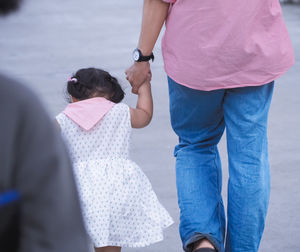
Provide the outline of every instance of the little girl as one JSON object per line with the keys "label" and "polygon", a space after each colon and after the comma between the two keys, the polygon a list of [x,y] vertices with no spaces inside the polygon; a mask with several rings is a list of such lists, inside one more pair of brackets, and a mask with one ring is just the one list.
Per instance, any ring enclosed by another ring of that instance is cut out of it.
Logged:
{"label": "little girl", "polygon": [[87,231],[94,245],[96,252],[120,252],[122,247],[141,247],[163,240],[162,230],[173,223],[168,213],[159,202],[148,179],[139,167],[129,159],[129,145],[131,128],[143,128],[151,122],[153,109],[150,80],[142,85],[139,90],[136,108],[130,108],[125,103],[120,103],[125,95],[118,81],[107,72],[99,69],[89,68],[80,70],[68,80],[67,89],[72,102],[56,118],[63,136],[67,143],[73,163],[75,177],[77,184]]}

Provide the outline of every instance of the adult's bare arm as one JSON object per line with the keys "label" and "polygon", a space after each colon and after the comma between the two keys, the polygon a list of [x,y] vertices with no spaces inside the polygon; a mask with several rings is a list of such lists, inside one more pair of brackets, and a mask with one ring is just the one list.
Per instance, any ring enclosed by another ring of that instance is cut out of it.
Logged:
{"label": "adult's bare arm", "polygon": [[[153,49],[168,13],[169,3],[164,2],[161,0],[144,0],[143,11],[142,24],[138,46],[141,51],[143,55],[150,55]],[[132,93],[137,93],[139,88],[146,80],[150,71],[150,66],[149,62],[136,62],[125,71],[128,81],[132,84]]]}

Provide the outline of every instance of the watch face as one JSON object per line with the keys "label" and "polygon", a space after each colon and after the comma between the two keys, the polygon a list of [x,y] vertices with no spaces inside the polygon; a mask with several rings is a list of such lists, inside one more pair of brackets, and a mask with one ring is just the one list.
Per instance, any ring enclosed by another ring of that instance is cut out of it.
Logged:
{"label": "watch face", "polygon": [[139,54],[138,50],[134,50],[133,54],[133,58],[135,61],[139,60],[140,55]]}

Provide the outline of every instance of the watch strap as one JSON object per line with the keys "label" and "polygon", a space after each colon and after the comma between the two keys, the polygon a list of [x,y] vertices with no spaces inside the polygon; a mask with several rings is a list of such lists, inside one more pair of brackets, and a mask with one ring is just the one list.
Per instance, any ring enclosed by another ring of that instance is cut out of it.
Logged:
{"label": "watch strap", "polygon": [[154,61],[154,55],[152,51],[151,55],[147,56],[145,56],[141,54],[140,55],[139,60],[138,58],[138,62],[145,61],[149,61],[150,60]]}

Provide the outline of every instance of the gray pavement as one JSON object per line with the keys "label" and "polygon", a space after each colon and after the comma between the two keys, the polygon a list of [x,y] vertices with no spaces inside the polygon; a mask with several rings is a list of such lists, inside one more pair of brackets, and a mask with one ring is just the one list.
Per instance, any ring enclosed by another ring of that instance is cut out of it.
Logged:
{"label": "gray pavement", "polygon": [[[24,0],[25,4],[20,12],[5,18],[0,18],[0,68],[2,73],[6,73],[24,82],[36,91],[44,102],[52,117],[65,107],[64,90],[67,77],[80,67],[94,66],[104,68],[119,77],[127,93],[125,101],[131,105],[135,105],[136,97],[130,93],[130,88],[125,79],[124,71],[131,63],[131,52],[136,47],[140,25],[142,1],[125,0],[119,1],[113,0],[107,1],[91,0],[87,1],[79,0],[60,0],[45,1]],[[291,70],[277,81],[270,114],[269,129],[270,156],[272,175],[272,187],[269,213],[260,251],[265,252],[281,251],[290,252],[300,251],[300,134],[300,97],[300,6],[290,6],[283,7],[284,16],[294,45],[297,62]],[[182,251],[178,230],[178,219],[179,215],[176,196],[173,150],[177,140],[170,126],[168,111],[168,95],[167,86],[160,49],[160,42],[155,49],[156,60],[152,66],[153,74],[152,86],[155,105],[154,117],[151,125],[144,129],[133,131],[132,150],[132,157],[143,169],[150,179],[159,198],[175,220],[175,224],[165,232],[165,240],[152,246],[141,249],[124,249],[125,252],[134,251],[177,252]],[[226,202],[227,161],[225,139],[223,138],[220,145],[224,174],[224,196]]]}

